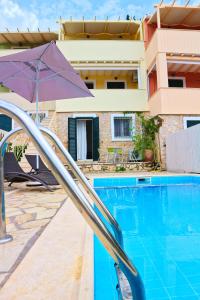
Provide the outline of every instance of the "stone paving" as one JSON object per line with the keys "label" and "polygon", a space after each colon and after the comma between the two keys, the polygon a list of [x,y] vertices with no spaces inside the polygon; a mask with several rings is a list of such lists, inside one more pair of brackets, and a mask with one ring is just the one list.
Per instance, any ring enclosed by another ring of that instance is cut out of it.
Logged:
{"label": "stone paving", "polygon": [[13,236],[13,241],[6,244],[0,245],[0,288],[1,288],[32,246],[43,231],[46,226],[51,220],[63,203],[67,197],[65,192],[60,188],[56,188],[52,193],[42,187],[32,188],[20,183],[21,184],[14,184],[11,189],[6,183],[5,190],[6,216],[7,232]]}

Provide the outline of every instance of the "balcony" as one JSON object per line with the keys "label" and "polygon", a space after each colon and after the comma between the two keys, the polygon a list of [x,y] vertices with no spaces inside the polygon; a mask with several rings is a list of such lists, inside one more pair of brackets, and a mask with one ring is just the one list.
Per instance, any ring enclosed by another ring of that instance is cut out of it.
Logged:
{"label": "balcony", "polygon": [[174,29],[157,29],[152,38],[150,42],[146,51],[146,56],[147,70],[150,67],[158,52],[165,53],[175,53],[194,54],[199,55],[200,51],[200,42],[199,44],[200,36],[200,30],[194,30]]}
{"label": "balcony", "polygon": [[57,41],[57,45],[68,60],[73,61],[121,61],[137,61],[144,60],[144,45],[143,41],[128,41],[122,40],[124,41],[110,40],[112,41],[104,40],[68,40],[64,41]]}
{"label": "balcony", "polygon": [[179,114],[177,115],[185,114],[190,115],[195,115],[200,114],[200,88],[160,88],[150,97],[149,102],[149,106],[151,115],[165,114],[174,115]]}
{"label": "balcony", "polygon": [[[93,93],[94,97],[77,98],[71,99],[54,101],[42,102],[39,103],[39,110],[57,110],[57,112],[70,112],[83,111],[87,112],[108,111],[118,111],[122,112],[129,111],[147,111],[147,94],[146,90],[138,89],[118,89],[114,90],[102,89],[95,89],[90,91]],[[0,92],[0,98],[8,101],[16,105],[25,110],[31,111],[35,110],[35,103],[31,103],[22,97],[14,93],[8,93]]]}
{"label": "balcony", "polygon": [[[36,107],[36,105],[35,103],[31,103],[27,100],[15,93],[11,92],[6,92],[0,91],[0,99],[5,100],[14,104],[18,106],[22,109],[26,111],[35,111]],[[39,109],[43,111],[50,110],[55,110],[55,101],[50,101],[46,102],[40,102],[39,105]]]}
{"label": "balcony", "polygon": [[74,112],[78,111],[85,112],[93,112],[102,111],[109,112],[114,111],[118,112],[133,111],[147,111],[147,94],[146,90],[138,89],[118,89],[114,90],[104,89],[92,89],[91,91],[94,97],[79,98],[61,101],[56,101],[56,112]]}
{"label": "balcony", "polygon": [[3,56],[12,54],[21,52],[27,49],[0,49],[0,57]]}

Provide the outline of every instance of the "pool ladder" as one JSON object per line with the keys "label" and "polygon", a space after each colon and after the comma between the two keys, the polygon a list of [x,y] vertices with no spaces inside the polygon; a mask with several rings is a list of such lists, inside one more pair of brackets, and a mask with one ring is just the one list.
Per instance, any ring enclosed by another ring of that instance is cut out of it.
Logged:
{"label": "pool ladder", "polygon": [[[17,128],[8,133],[2,140],[0,143],[0,244],[10,241],[12,237],[6,233],[5,216],[5,205],[4,184],[3,161],[7,139],[23,130],[28,134],[40,154],[54,174],[57,180],[65,190],[76,207],[102,243],[115,262],[117,268],[123,272],[129,283],[133,300],[145,300],[145,296],[143,284],[139,274],[137,270],[123,250],[123,239],[121,230],[117,222],[106,207],[102,202],[86,178],[62,143],[54,133],[48,129],[43,127],[38,128],[29,116],[22,110],[18,107],[6,101],[0,100],[0,111],[5,114],[14,119],[23,128]],[[90,200],[81,190],[72,178],[71,176],[43,136],[42,133],[49,138],[57,147],[76,177],[90,197]],[[114,232],[115,238],[104,223],[96,213],[90,201],[92,199],[99,210],[110,224]],[[119,294],[122,299],[123,296],[119,290]]]}

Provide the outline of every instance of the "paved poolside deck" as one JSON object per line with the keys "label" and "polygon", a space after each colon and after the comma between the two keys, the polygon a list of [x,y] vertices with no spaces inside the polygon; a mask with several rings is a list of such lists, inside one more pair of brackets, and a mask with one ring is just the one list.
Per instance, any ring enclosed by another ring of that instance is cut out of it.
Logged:
{"label": "paved poolside deck", "polygon": [[[28,188],[21,185],[14,185],[11,189],[6,186],[6,202],[7,230],[15,239],[11,242],[0,246],[0,255],[1,259],[0,266],[0,300],[24,300],[41,299],[64,300],[68,299],[77,300],[93,300],[93,233],[61,187],[53,192],[49,192],[43,188]],[[165,172],[142,172],[136,173],[91,174],[90,177],[129,176],[136,176],[169,174]]]}
{"label": "paved poolside deck", "polygon": [[[1,259],[0,266],[0,299],[4,299],[8,300],[19,299],[79,299],[79,294],[81,291],[81,299],[92,299],[89,294],[93,295],[93,290],[88,288],[87,279],[92,285],[92,275],[82,276],[86,269],[85,262],[92,263],[91,259],[87,260],[86,257],[92,251],[92,247],[88,249],[83,247],[89,242],[92,245],[92,233],[83,219],[70,200],[66,195],[63,189],[60,188],[51,193],[43,188],[27,188],[26,185],[19,184],[11,188],[6,187],[6,204],[7,226],[7,232],[13,235],[14,241],[0,246],[0,255]],[[88,269],[92,270],[92,266]]]}

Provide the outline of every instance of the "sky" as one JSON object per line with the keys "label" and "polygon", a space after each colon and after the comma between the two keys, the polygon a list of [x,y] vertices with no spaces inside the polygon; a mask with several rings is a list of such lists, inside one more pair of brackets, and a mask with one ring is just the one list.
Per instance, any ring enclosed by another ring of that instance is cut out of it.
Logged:
{"label": "sky", "polygon": [[[28,27],[31,30],[36,30],[40,27],[40,30],[46,30],[49,28],[52,30],[58,30],[58,25],[56,22],[61,16],[63,20],[72,17],[72,19],[80,19],[84,16],[85,19],[92,19],[96,16],[97,19],[105,19],[108,17],[110,20],[119,18],[126,19],[127,14],[131,16],[139,19],[148,14],[152,13],[154,4],[160,2],[160,0],[157,1],[147,0],[73,0],[0,0],[0,9],[1,13],[0,24],[0,31],[5,31],[7,27],[10,31],[19,29],[21,31],[26,31]],[[192,0],[190,4],[200,4],[200,1]],[[177,4],[184,4],[185,0],[177,0]],[[170,3],[172,1],[165,0],[165,3]]]}

